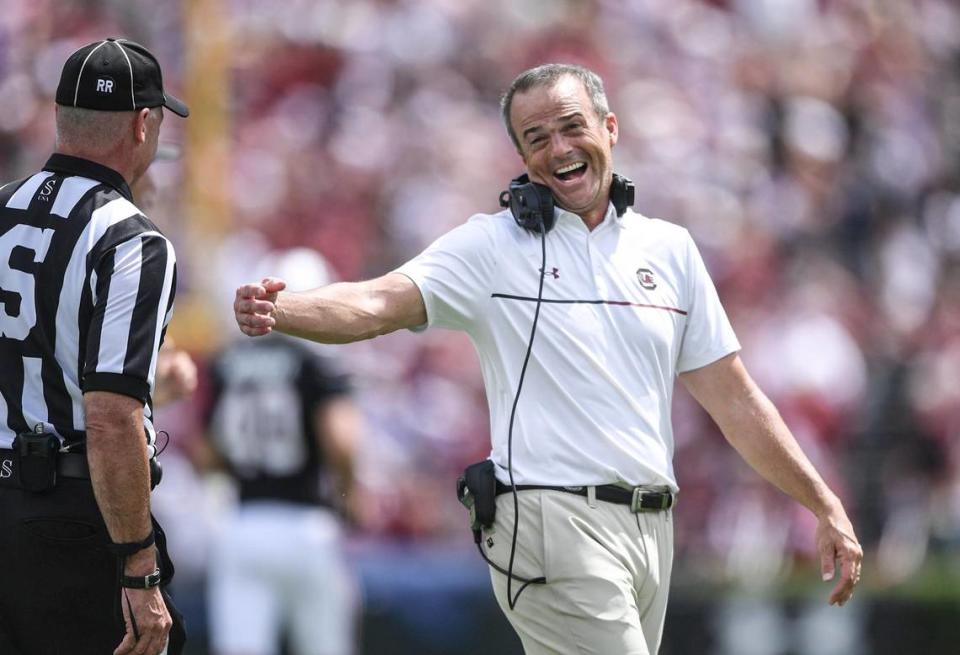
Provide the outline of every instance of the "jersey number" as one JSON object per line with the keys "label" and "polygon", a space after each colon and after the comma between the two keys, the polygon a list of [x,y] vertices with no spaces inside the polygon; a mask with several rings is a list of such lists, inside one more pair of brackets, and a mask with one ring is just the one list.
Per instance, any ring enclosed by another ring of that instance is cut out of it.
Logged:
{"label": "jersey number", "polygon": [[[0,314],[0,337],[5,337],[21,341],[27,338],[30,331],[36,324],[35,281],[33,274],[12,268],[12,259],[15,248],[20,247],[31,252],[33,263],[41,263],[46,257],[54,231],[26,225],[17,225],[0,236],[0,294],[0,305],[4,306]],[[19,296],[19,311],[17,315],[10,314],[11,295]]]}
{"label": "jersey number", "polygon": [[294,389],[281,384],[277,389],[263,386],[227,389],[221,399],[215,419],[216,431],[222,452],[242,477],[259,473],[278,476],[293,474],[305,464],[306,450],[300,400]]}

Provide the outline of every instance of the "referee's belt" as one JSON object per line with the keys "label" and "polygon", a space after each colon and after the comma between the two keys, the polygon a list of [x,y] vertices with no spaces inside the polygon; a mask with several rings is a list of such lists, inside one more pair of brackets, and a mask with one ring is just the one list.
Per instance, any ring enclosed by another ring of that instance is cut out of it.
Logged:
{"label": "referee's belt", "polygon": [[[81,479],[90,479],[87,457],[85,453],[57,453],[57,477]],[[17,466],[19,462],[16,452],[11,449],[0,448],[0,487],[7,487],[20,488],[20,478]]]}
{"label": "referee's belt", "polygon": [[[629,506],[634,513],[641,512],[660,511],[670,509],[675,503],[675,495],[670,489],[661,487],[635,487],[630,489],[610,484],[591,487],[587,486],[565,486],[531,485],[516,485],[516,491],[533,490],[547,490],[558,491],[588,497],[590,489],[594,489],[596,499],[607,502]],[[512,492],[511,486],[496,479],[496,495]]]}

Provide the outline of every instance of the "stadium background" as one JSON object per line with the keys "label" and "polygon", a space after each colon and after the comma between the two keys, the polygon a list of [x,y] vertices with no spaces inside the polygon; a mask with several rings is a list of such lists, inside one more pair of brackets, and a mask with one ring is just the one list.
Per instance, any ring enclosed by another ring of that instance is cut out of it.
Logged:
{"label": "stadium background", "polygon": [[[3,0],[0,16],[0,179],[14,179],[40,167],[53,145],[53,95],[64,56],[90,40],[123,35],[150,46],[164,65],[166,85],[192,105],[189,121],[165,121],[163,140],[180,144],[181,158],[154,164],[159,203],[152,216],[175,242],[181,261],[178,306],[171,333],[202,367],[199,397],[165,409],[156,422],[171,434],[164,483],[154,495],[180,565],[175,590],[193,633],[192,653],[205,653],[203,589],[208,542],[230,502],[230,489],[220,477],[197,478],[183,454],[199,433],[204,360],[237,332],[228,313],[233,287],[257,272],[254,262],[271,250],[307,245],[325,255],[340,279],[354,280],[387,272],[476,211],[494,211],[498,193],[522,167],[498,120],[497,95],[522,68],[546,61],[580,62],[601,73],[622,128],[616,168],[637,183],[637,210],[687,226],[698,240],[744,348],[743,357],[820,470],[846,502],[866,551],[863,582],[854,600],[842,609],[826,608],[827,588],[817,581],[812,518],[756,477],[737,457],[687,395],[677,392],[675,417],[681,498],[676,518],[677,554],[663,655],[953,654],[960,637],[960,318],[960,9],[950,0],[534,0],[290,0],[279,4],[246,0]],[[486,405],[474,353],[463,335],[439,331],[422,335],[398,334],[338,350],[356,380],[367,426],[360,464],[361,512],[349,545],[364,591],[365,616],[359,639],[363,653],[520,653],[519,645],[497,610],[452,489],[460,469],[488,452]]]}

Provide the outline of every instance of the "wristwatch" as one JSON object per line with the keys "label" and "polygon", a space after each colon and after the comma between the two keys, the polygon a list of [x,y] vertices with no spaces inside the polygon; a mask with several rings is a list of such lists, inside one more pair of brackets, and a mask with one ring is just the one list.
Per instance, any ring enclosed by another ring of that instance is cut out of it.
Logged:
{"label": "wristwatch", "polygon": [[160,569],[156,568],[154,572],[145,576],[129,576],[125,575],[121,576],[121,587],[135,589],[147,589],[155,587],[159,585],[161,581],[161,576]]}

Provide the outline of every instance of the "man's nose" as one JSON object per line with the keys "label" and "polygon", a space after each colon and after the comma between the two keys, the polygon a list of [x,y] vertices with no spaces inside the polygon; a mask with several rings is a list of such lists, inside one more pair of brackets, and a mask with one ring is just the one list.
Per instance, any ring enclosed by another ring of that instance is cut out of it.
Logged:
{"label": "man's nose", "polygon": [[550,144],[551,155],[557,157],[564,156],[570,153],[572,149],[566,137],[560,133],[551,135]]}

